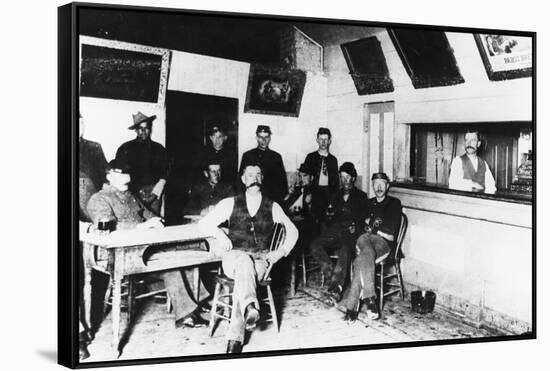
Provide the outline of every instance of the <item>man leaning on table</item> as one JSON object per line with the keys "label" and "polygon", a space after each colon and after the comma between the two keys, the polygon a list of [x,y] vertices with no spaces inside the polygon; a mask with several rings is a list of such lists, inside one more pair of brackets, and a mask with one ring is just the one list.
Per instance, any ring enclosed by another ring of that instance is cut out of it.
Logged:
{"label": "man leaning on table", "polygon": [[[106,178],[108,182],[104,185],[102,190],[93,195],[88,202],[87,209],[94,226],[98,226],[98,221],[102,219],[114,219],[116,223],[116,230],[131,229],[164,228],[162,219],[141,203],[127,188],[131,178],[129,174],[128,164],[119,159],[114,159],[108,165]],[[151,276],[156,276],[163,280],[172,303],[175,316],[175,327],[180,328],[185,326],[192,327],[208,324],[200,315],[200,309],[194,302],[186,288],[183,276],[178,268],[157,273],[151,273]],[[193,282],[191,269],[184,269],[185,277],[189,282]],[[197,302],[206,299],[207,291],[202,286],[199,291],[205,297],[199,298]]]}
{"label": "man leaning on table", "polygon": [[[257,281],[262,279],[268,267],[289,254],[298,239],[298,231],[278,203],[274,202],[262,192],[263,176],[259,163],[243,163],[241,180],[245,187],[245,193],[220,201],[211,212],[199,221],[198,225],[202,232],[213,235],[219,243],[218,252],[222,257],[222,267],[225,275],[234,280],[233,305],[230,324],[227,335],[227,353],[241,353],[245,330],[253,330],[259,317],[259,304],[256,294]],[[275,223],[282,223],[286,230],[286,237],[281,246],[275,251],[269,251],[270,236],[274,227]],[[217,226],[229,220],[228,236]]]}

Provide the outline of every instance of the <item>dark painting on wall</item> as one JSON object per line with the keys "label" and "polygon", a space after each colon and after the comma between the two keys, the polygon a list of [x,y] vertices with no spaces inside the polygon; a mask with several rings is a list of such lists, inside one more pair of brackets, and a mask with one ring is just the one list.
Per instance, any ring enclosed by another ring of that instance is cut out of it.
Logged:
{"label": "dark painting on wall", "polygon": [[342,50],[352,78],[359,95],[363,95],[390,92],[394,91],[393,83],[390,77],[385,58],[380,43],[374,35],[373,37],[362,39],[341,45]]}
{"label": "dark painting on wall", "polygon": [[244,111],[254,113],[289,116],[298,117],[306,79],[306,74],[303,70],[293,69],[272,68],[259,65],[251,65]]}
{"label": "dark painting on wall", "polygon": [[80,95],[88,97],[150,103],[160,106],[164,105],[168,76],[170,53],[167,49],[92,37],[82,36],[80,52]]}
{"label": "dark painting on wall", "polygon": [[444,31],[438,31],[415,29],[392,28],[387,30],[405,68],[411,79],[415,89],[454,85],[464,83],[464,79],[461,74],[453,51],[449,43],[446,35]]}

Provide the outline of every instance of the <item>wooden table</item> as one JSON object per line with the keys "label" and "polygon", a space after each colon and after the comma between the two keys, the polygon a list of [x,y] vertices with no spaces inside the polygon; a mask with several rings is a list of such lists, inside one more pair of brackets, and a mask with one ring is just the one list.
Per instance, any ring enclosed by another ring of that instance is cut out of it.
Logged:
{"label": "wooden table", "polygon": [[[160,229],[138,229],[115,231],[106,235],[101,235],[90,233],[81,235],[80,239],[83,243],[84,275],[84,295],[85,317],[86,323],[90,325],[91,295],[91,270],[96,269],[108,273],[111,279],[112,287],[112,346],[114,351],[118,352],[121,307],[121,285],[123,277],[128,275],[166,270],[175,268],[195,266],[208,263],[221,261],[221,257],[216,255],[212,251],[217,242],[213,237],[201,233],[195,224],[167,227]],[[210,247],[209,251],[197,249],[185,249],[186,245],[202,241],[206,241]],[[106,260],[99,260],[95,257],[102,254],[106,256]]]}

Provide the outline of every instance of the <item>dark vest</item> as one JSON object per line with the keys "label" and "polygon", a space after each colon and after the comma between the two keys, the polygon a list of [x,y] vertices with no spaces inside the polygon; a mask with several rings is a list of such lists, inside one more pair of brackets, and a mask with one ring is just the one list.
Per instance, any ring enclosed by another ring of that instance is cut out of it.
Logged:
{"label": "dark vest", "polygon": [[274,225],[272,214],[272,209],[273,201],[262,195],[260,206],[255,216],[251,217],[247,208],[245,194],[240,194],[234,197],[234,205],[232,213],[229,219],[229,237],[233,244],[234,248],[239,249],[248,249],[256,251],[269,249],[270,239]]}
{"label": "dark vest", "polygon": [[485,161],[478,156],[478,164],[477,171],[475,171],[472,163],[466,154],[461,156],[463,173],[464,174],[463,178],[471,180],[476,182],[485,187],[485,174],[486,170]]}

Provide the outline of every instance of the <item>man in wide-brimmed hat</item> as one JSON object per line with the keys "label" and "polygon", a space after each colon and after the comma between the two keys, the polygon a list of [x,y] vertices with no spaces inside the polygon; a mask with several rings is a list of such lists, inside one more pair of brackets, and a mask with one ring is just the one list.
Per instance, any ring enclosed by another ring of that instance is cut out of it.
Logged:
{"label": "man in wide-brimmed hat", "polygon": [[156,119],[156,115],[147,116],[139,111],[133,115],[133,124],[127,128],[130,130],[135,130],[137,135],[135,139],[122,144],[117,151],[116,158],[128,164],[131,177],[130,189],[146,206],[156,214],[160,214],[163,192],[169,172],[169,157],[165,148],[160,144],[151,140],[152,126],[153,121]]}

